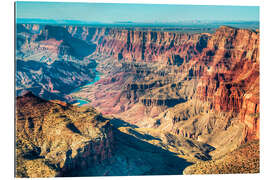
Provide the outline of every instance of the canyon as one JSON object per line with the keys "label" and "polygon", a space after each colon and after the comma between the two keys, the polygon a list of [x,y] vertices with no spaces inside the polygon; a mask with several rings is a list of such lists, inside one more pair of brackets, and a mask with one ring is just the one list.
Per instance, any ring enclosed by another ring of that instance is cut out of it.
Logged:
{"label": "canyon", "polygon": [[[35,177],[35,172],[30,171],[26,173],[22,169],[34,166],[30,163],[38,163],[47,168],[49,176],[138,175],[184,174],[201,173],[196,171],[201,166],[220,166],[220,162],[229,161],[225,157],[238,151],[242,152],[243,146],[250,152],[249,146],[259,147],[260,96],[259,85],[260,81],[259,40],[260,34],[259,30],[221,26],[211,33],[207,32],[198,33],[171,31],[156,31],[149,29],[122,28],[63,25],[17,24],[16,59],[16,74],[17,116],[16,121],[17,133],[17,153],[20,176]],[[254,164],[248,162],[246,166],[252,166],[252,172],[259,172],[258,163]],[[248,154],[258,160],[258,151]],[[30,160],[24,157],[29,154],[37,157]],[[59,139],[54,137],[55,133],[64,134]],[[244,170],[240,168],[236,171],[226,173],[240,173]],[[71,174],[67,173],[69,169],[77,169]],[[234,162],[230,161],[226,166],[233,166]],[[78,100],[86,101],[78,106]],[[94,136],[99,136],[98,140],[92,140]],[[60,150],[63,155],[56,155]],[[61,141],[63,145],[57,145]]]}

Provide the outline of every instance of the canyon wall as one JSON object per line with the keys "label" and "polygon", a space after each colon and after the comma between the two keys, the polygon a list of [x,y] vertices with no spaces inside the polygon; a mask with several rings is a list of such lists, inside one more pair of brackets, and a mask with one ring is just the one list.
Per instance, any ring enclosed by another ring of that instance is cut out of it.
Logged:
{"label": "canyon wall", "polygon": [[[246,29],[240,29],[226,26],[222,26],[216,30],[213,34],[204,33],[198,34],[193,34],[173,32],[151,31],[144,31],[120,29],[98,28],[97,29],[82,27],[66,27],[71,34],[76,37],[87,41],[91,41],[97,44],[97,48],[95,54],[98,56],[110,57],[112,56],[122,64],[122,71],[135,73],[137,77],[130,82],[123,82],[121,93],[127,92],[127,99],[139,99],[139,102],[147,106],[165,106],[169,108],[186,101],[191,98],[195,98],[200,101],[209,103],[209,110],[217,113],[226,113],[237,119],[241,122],[245,124],[245,141],[259,138],[259,32]],[[146,77],[153,77],[151,81],[147,81]],[[114,76],[123,76],[115,72]],[[153,67],[153,64],[158,64],[159,67]],[[141,64],[134,66],[134,62]],[[167,69],[175,69],[173,72]],[[161,84],[161,80],[166,81]],[[225,121],[229,124],[229,119]],[[123,108],[127,110],[131,108]]]}
{"label": "canyon wall", "polygon": [[193,34],[173,32],[154,31],[148,30],[149,31],[132,30],[109,28],[93,28],[81,27],[67,26],[68,31],[75,37],[83,40],[95,42],[97,45],[96,53],[105,56],[112,56],[119,60],[142,62],[153,62],[166,63],[172,65],[177,65],[179,66],[188,61],[195,55],[201,52],[202,49],[206,47],[208,38],[211,35],[207,33],[203,34]]}
{"label": "canyon wall", "polygon": [[[102,66],[99,70],[106,75],[97,83],[98,87],[91,87],[81,92],[80,96],[90,100],[92,105],[102,112],[109,114],[122,114],[122,118],[130,114],[138,114],[130,118],[138,119],[149,116],[155,123],[160,113],[165,111],[179,112],[177,104],[207,104],[208,109],[203,112],[209,115],[209,112],[226,118],[220,122],[223,130],[229,127],[232,119],[242,122],[245,126],[244,141],[259,138],[259,32],[251,30],[234,28],[223,25],[212,34],[205,33],[197,34],[174,32],[155,31],[108,28],[103,28],[80,26],[63,26],[62,30],[71,34],[64,37],[75,38],[87,43],[92,43],[96,45],[95,53],[82,58],[92,57]],[[177,123],[185,121],[186,116],[177,120],[171,116],[160,121],[166,124],[173,124],[172,128],[177,127]],[[44,31],[44,27],[25,25],[24,28],[32,32]],[[188,127],[184,134],[193,134]],[[139,114],[135,112],[143,112],[143,116],[138,118]],[[49,37],[43,32],[39,32],[44,37]],[[194,117],[199,115],[196,109]],[[179,133],[182,129],[175,129]],[[58,39],[52,35],[52,39]],[[105,61],[106,57],[111,60]],[[210,126],[210,122],[206,125]]]}
{"label": "canyon wall", "polygon": [[16,41],[17,39],[16,48],[16,94],[19,95],[25,90],[31,91],[38,96],[48,100],[53,99],[57,99],[69,102],[71,101],[66,95],[76,88],[85,84],[94,79],[96,75],[95,71],[96,63],[92,58],[84,58],[95,51],[95,44],[72,37],[64,27],[45,25],[27,25],[17,24]]}
{"label": "canyon wall", "polygon": [[227,27],[221,27],[216,31],[208,42],[207,47],[202,54],[202,58],[209,68],[204,72],[201,83],[198,87],[197,94],[201,100],[208,101],[206,100],[211,99],[214,109],[218,112],[233,112],[237,114],[239,119],[247,125],[247,139],[259,138],[259,128],[258,124],[259,120],[259,47],[259,33],[253,31],[242,29],[238,29]]}

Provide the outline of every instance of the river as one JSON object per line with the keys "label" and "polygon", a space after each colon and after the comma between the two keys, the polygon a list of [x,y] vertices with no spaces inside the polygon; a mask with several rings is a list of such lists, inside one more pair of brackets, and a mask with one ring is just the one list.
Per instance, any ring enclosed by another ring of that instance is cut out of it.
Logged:
{"label": "river", "polygon": [[[101,74],[97,71],[95,71],[96,76],[95,76],[94,80],[84,85],[73,90],[71,93],[74,93],[79,91],[85,87],[91,85],[92,85],[96,82],[100,80],[100,76]],[[72,104],[79,106],[83,106],[84,104],[88,104],[89,102],[89,101],[82,99],[74,97],[77,99],[75,99],[76,101]]]}

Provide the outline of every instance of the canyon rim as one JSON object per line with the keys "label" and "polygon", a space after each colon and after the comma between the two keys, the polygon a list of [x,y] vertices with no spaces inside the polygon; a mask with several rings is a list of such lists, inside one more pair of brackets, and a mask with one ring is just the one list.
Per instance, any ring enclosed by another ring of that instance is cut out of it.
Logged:
{"label": "canyon rim", "polygon": [[[15,173],[16,177],[62,177],[107,176],[161,175],[260,173],[260,150],[259,146],[260,132],[260,49],[259,8],[242,6],[202,6],[180,5],[130,4],[31,2],[16,2],[15,53],[16,70],[15,75],[15,84],[16,151],[15,158],[16,164]],[[187,10],[194,12],[188,14]]]}

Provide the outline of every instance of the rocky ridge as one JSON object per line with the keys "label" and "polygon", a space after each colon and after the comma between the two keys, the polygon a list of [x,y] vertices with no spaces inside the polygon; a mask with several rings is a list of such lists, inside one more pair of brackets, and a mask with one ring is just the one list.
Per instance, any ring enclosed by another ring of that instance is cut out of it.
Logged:
{"label": "rocky ridge", "polygon": [[244,173],[258,173],[260,172],[259,167],[260,169],[260,152],[259,143],[256,139],[255,141],[250,141],[249,143],[242,145],[237,149],[221,158],[217,160],[213,160],[205,162],[200,162],[191,166],[187,167],[184,171],[184,174],[224,174],[239,173],[237,174]]}
{"label": "rocky ridge", "polygon": [[108,119],[106,119],[99,114],[92,108],[89,107],[85,108],[81,107],[81,108],[67,104],[63,105],[53,102],[47,101],[37,97],[30,92],[16,98],[16,105],[16,177],[43,177],[66,176],[70,176],[70,170],[77,170],[88,169],[103,161],[111,158],[114,143],[112,129]]}

